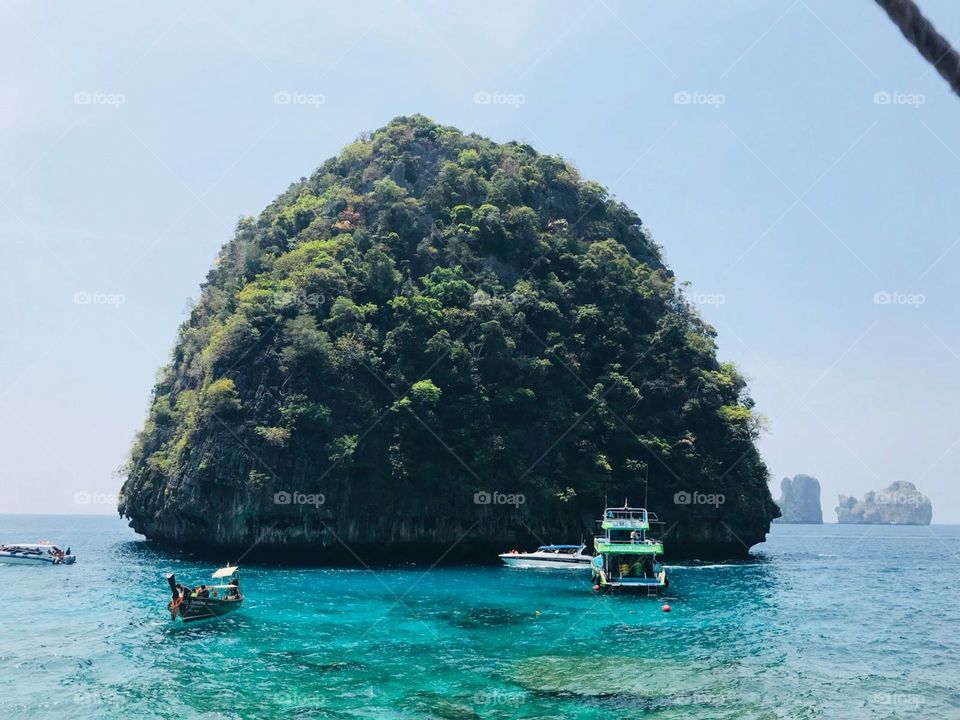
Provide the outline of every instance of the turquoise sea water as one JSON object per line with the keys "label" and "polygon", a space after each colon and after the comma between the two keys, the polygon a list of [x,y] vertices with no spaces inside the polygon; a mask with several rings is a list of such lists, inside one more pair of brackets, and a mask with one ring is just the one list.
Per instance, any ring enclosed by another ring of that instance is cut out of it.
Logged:
{"label": "turquoise sea water", "polygon": [[673,567],[669,614],[660,611],[662,600],[598,596],[591,591],[588,573],[481,568],[364,570],[244,567],[241,577],[247,600],[242,610],[223,620],[187,627],[169,621],[165,573],[173,571],[186,582],[203,582],[213,565],[155,551],[115,518],[0,516],[0,542],[49,540],[70,544],[80,560],[71,567],[0,566],[0,673],[6,680],[0,698],[0,718],[15,718],[641,718],[960,718],[960,527],[777,526],[749,563]]}

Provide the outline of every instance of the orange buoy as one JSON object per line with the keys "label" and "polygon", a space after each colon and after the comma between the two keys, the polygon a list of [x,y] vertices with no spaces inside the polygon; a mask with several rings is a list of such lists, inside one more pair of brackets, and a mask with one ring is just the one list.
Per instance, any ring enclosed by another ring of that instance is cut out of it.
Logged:
{"label": "orange buoy", "polygon": [[667,604],[665,603],[661,608],[663,612],[669,612],[671,611],[671,607]]}
{"label": "orange buoy", "polygon": [[593,588],[594,591],[599,591],[600,587],[599,585],[594,585]]}

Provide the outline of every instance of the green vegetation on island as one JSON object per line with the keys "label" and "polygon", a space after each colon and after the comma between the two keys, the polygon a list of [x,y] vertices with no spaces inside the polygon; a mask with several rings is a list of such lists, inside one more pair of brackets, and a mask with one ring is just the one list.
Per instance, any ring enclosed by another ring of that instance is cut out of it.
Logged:
{"label": "green vegetation on island", "polygon": [[[641,502],[649,476],[648,506],[668,523],[667,555],[731,556],[762,540],[777,512],[767,486],[767,471],[754,445],[761,423],[738,370],[716,358],[715,333],[688,303],[639,217],[561,159],[514,142],[501,144],[414,116],[399,119],[353,143],[280,196],[256,218],[243,218],[219,256],[155,386],[147,420],[132,449],[119,506],[134,528],[152,538],[184,547],[246,547],[258,540],[258,553],[283,547],[370,558],[416,554],[433,559],[454,544],[447,559],[479,557],[528,540],[573,541],[589,534],[606,497]],[[724,504],[675,503],[676,493],[708,493],[724,497]]]}

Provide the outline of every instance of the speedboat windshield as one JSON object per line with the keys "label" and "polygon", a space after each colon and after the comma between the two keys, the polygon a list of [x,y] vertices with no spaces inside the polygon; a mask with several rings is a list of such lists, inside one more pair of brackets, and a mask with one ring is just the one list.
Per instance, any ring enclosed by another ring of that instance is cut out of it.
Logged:
{"label": "speedboat windshield", "polygon": [[538,548],[538,552],[548,552],[568,554],[575,554],[586,546],[580,545],[545,545]]}

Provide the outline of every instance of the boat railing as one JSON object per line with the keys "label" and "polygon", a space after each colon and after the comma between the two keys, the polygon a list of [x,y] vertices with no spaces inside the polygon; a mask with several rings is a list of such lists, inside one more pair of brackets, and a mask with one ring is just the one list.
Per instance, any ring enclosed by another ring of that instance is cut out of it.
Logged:
{"label": "boat railing", "polygon": [[658,522],[656,514],[648,511],[644,508],[624,508],[606,508],[603,515],[603,520],[631,520],[643,522]]}
{"label": "boat railing", "polygon": [[607,518],[600,522],[601,525],[607,525],[612,527],[612,529],[646,529],[649,524],[646,520],[623,518]]}

